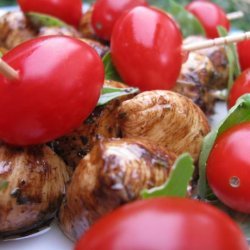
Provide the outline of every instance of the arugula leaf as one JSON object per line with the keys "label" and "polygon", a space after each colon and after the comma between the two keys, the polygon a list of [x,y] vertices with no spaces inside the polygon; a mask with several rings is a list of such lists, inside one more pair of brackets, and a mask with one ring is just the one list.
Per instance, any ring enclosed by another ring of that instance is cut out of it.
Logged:
{"label": "arugula leaf", "polygon": [[189,154],[185,153],[179,157],[178,158],[175,163],[165,184],[161,185],[163,186],[153,188],[148,190],[146,189],[141,192],[141,196],[145,199],[147,198],[151,198],[163,196],[186,197],[188,185],[193,175],[194,169],[193,160],[191,156]]}
{"label": "arugula leaf", "polygon": [[33,12],[28,12],[27,11],[26,16],[30,22],[35,28],[39,28],[44,26],[47,27],[66,27],[70,26],[61,20],[55,17],[49,15]]}
{"label": "arugula leaf", "polygon": [[186,37],[192,35],[205,35],[205,32],[203,27],[199,21],[193,14],[189,12],[181,5],[172,0],[166,0],[166,5],[164,9],[164,10],[173,15],[174,19],[178,22],[182,31],[183,36]]}
{"label": "arugula leaf", "polygon": [[229,112],[228,116],[222,121],[220,125],[209,133],[205,138],[203,142],[201,153],[199,161],[199,169],[200,177],[198,183],[198,192],[199,196],[203,199],[207,199],[211,194],[211,190],[209,188],[206,177],[206,163],[213,146],[217,137],[225,131],[230,128],[238,124],[248,121],[250,121],[250,94],[247,94],[238,99],[238,100],[236,104]]}
{"label": "arugula leaf", "polygon": [[9,184],[8,181],[3,180],[1,181],[0,182],[0,191],[3,191],[7,189]]}
{"label": "arugula leaf", "polygon": [[111,56],[111,53],[109,52],[102,58],[105,69],[105,79],[109,80],[113,80],[122,82],[121,78],[118,73],[114,65],[113,64]]}
{"label": "arugula leaf", "polygon": [[137,88],[115,88],[104,86],[102,90],[102,92],[98,102],[97,106],[100,106],[105,104],[118,97],[127,95],[132,94],[138,93],[139,91],[139,89]]}
{"label": "arugula leaf", "polygon": [[[241,73],[241,71],[238,54],[235,44],[229,44],[224,47],[226,47],[226,51],[229,64],[229,76],[228,87],[228,91],[230,90],[234,82],[234,79],[238,77]],[[228,34],[227,30],[223,27],[222,26],[218,26],[217,29],[220,36],[223,37],[227,36]]]}

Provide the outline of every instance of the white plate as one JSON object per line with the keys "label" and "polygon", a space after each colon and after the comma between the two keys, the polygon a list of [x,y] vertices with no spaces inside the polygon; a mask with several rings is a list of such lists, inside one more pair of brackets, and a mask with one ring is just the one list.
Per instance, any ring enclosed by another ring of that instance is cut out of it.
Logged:
{"label": "white plate", "polygon": [[49,230],[49,231],[43,233],[42,235],[38,236],[33,236],[29,238],[23,239],[19,239],[14,241],[10,241],[0,242],[0,249],[3,250],[56,250],[54,249],[63,250],[72,250],[74,246],[74,245],[71,241],[66,238],[57,226],[56,224],[53,224]]}
{"label": "white plate", "polygon": [[[32,236],[16,240],[0,242],[0,250],[56,250],[54,249],[63,250],[71,250],[74,248],[74,244],[69,240],[65,237],[56,224],[55,222],[51,227],[41,232],[40,235]],[[216,108],[216,113],[211,118],[211,122],[212,126],[217,125],[225,116],[227,112],[225,104],[221,103],[217,103]],[[6,8],[0,8],[0,15],[6,12],[12,10],[17,9],[17,7],[8,7]]]}

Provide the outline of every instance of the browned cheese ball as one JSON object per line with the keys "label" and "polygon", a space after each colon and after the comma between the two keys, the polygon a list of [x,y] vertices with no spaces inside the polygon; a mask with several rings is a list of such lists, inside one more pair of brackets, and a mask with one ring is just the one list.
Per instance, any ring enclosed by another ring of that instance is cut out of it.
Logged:
{"label": "browned cheese ball", "polygon": [[0,183],[7,183],[0,191],[0,238],[27,232],[40,226],[52,219],[55,215],[61,203],[65,190],[66,183],[69,179],[68,170],[62,160],[47,146],[36,146],[24,148],[16,148],[2,144],[0,147]]}
{"label": "browned cheese ball", "polygon": [[65,201],[61,207],[59,215],[60,226],[65,234],[72,240],[77,240],[81,235],[85,233],[94,222],[107,213],[124,204],[140,198],[141,191],[145,188],[150,188],[161,185],[166,181],[172,166],[176,158],[174,154],[158,147],[146,140],[134,139],[112,139],[97,142],[91,151],[78,165],[74,173],[70,184],[68,188]]}
{"label": "browned cheese ball", "polygon": [[149,91],[141,93],[136,96],[131,100],[125,101],[121,104],[118,110],[118,118],[122,136],[126,138],[131,138],[138,137],[147,139],[154,143],[171,151],[178,155],[186,152],[190,153],[194,160],[197,161],[200,153],[203,139],[208,133],[210,129],[207,119],[199,107],[192,102],[192,100],[175,92],[162,90],[157,90],[155,91]]}

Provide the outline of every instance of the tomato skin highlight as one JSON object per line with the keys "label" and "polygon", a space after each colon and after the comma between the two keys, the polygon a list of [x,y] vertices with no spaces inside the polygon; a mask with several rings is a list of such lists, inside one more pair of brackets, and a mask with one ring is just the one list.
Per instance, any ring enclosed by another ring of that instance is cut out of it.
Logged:
{"label": "tomato skin highlight", "polygon": [[74,25],[72,26],[78,27],[79,25],[82,14],[82,0],[17,0],[20,7],[23,12],[36,12],[54,16],[64,21],[69,24]]}
{"label": "tomato skin highlight", "polygon": [[85,43],[69,37],[52,36],[37,38],[22,44],[3,56],[3,60],[20,72],[20,79],[16,81],[11,81],[0,75],[0,138],[8,143],[16,145],[27,145],[43,143],[56,138],[70,132],[79,125],[92,112],[98,100],[104,79],[104,68],[101,60],[95,51]]}
{"label": "tomato skin highlight", "polygon": [[171,250],[175,249],[188,250],[195,250],[199,249],[208,250],[227,250],[247,250],[248,248],[245,238],[236,224],[225,214],[211,206],[194,200],[175,198],[158,198],[139,201],[126,205],[116,210],[99,220],[80,240],[76,245],[75,250],[84,250],[95,249],[114,250],[118,249],[127,250],[140,250],[144,249],[151,250]]}
{"label": "tomato skin highlight", "polygon": [[241,74],[236,80],[233,85],[230,91],[228,99],[228,107],[230,108],[234,106],[235,105],[238,98],[245,94],[250,93],[250,69],[248,69],[241,73]]}
{"label": "tomato skin highlight", "polygon": [[146,1],[144,0],[118,0],[120,1],[114,0],[97,0],[94,5],[93,8],[92,17],[91,22],[96,34],[101,38],[105,40],[110,40],[113,28],[115,24],[115,23],[118,19],[124,12],[128,11],[137,6],[146,6],[148,5]]}
{"label": "tomato skin highlight", "polygon": [[242,41],[238,43],[237,42],[237,47],[239,59],[240,64],[242,72],[243,71],[249,68],[250,68],[250,41],[248,40],[244,40],[246,41]]}
{"label": "tomato skin highlight", "polygon": [[181,48],[182,42],[182,37],[176,22],[165,13],[156,9],[152,9],[147,7],[136,7],[118,20],[114,28],[111,39],[111,53],[113,61],[119,73],[124,81],[129,85],[139,87],[142,91],[158,89],[170,89],[174,87],[181,68],[182,62]]}
{"label": "tomato skin highlight", "polygon": [[250,122],[246,122],[235,126],[229,129],[218,137],[209,156],[207,163],[207,174],[208,182],[214,193],[223,203],[235,210],[246,213],[250,213],[250,184],[249,180],[250,178],[250,162],[249,158],[250,146]]}
{"label": "tomato skin highlight", "polygon": [[230,28],[230,23],[224,11],[221,7],[214,3],[209,1],[193,1],[186,6],[186,9],[194,15],[201,23],[205,30],[207,38],[214,38],[219,37],[219,32],[218,34],[217,27],[219,26],[223,26],[228,32]]}

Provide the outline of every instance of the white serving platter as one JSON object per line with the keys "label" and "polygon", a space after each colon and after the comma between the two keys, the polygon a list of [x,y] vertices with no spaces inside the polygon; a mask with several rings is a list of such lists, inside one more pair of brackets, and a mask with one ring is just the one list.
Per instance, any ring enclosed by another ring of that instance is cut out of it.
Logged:
{"label": "white serving platter", "polygon": [[[73,250],[74,244],[69,240],[65,237],[56,224],[55,221],[51,226],[34,235],[28,236],[28,237],[5,241],[0,241],[0,250],[56,250],[54,249],[63,250]],[[210,118],[212,126],[216,126],[225,116],[227,112],[226,105],[223,103],[216,103],[215,114]],[[7,7],[5,8],[0,8],[0,15],[4,14],[7,11],[18,9],[17,7]]]}

